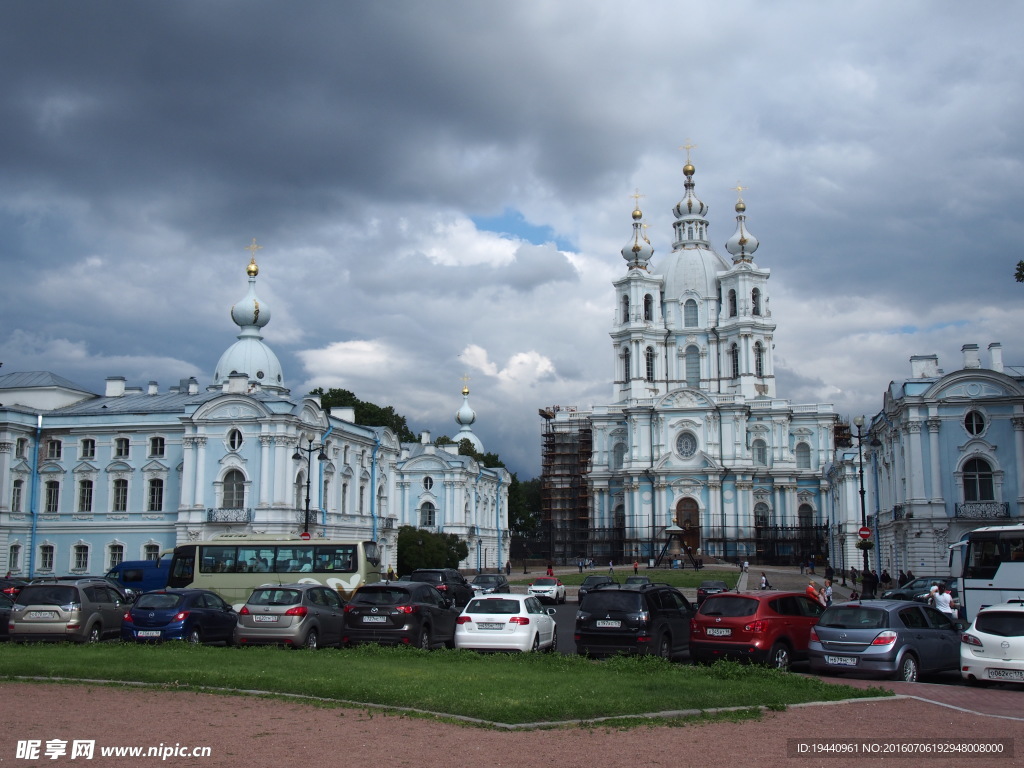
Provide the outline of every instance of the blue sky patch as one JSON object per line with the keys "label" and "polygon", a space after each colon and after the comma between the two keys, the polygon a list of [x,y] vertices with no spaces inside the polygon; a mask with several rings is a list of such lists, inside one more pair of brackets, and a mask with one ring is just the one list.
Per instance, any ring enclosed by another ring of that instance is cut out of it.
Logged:
{"label": "blue sky patch", "polygon": [[496,233],[504,237],[520,239],[538,245],[553,242],[559,250],[568,251],[575,250],[571,242],[556,235],[552,228],[545,226],[536,226],[527,222],[520,211],[508,208],[501,215],[493,217],[470,217],[477,229]]}

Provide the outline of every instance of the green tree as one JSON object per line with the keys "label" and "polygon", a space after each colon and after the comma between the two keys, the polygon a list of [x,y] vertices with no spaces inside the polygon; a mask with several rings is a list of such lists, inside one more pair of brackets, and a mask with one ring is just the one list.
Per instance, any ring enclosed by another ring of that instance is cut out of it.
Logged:
{"label": "green tree", "polygon": [[397,556],[399,572],[406,574],[420,568],[458,568],[460,563],[468,557],[469,551],[468,545],[455,534],[436,534],[409,526],[401,526],[398,533],[397,546]]}
{"label": "green tree", "polygon": [[372,403],[360,400],[355,394],[347,390],[334,388],[325,391],[321,388],[316,388],[309,393],[320,396],[322,405],[326,408],[345,407],[353,407],[356,423],[365,426],[382,426],[390,428],[397,436],[401,442],[414,442],[418,439],[408,425],[405,417],[397,413],[392,406],[382,407]]}
{"label": "green tree", "polygon": [[1015,278],[1017,282],[1024,282],[1024,260],[1019,261],[1016,267]]}
{"label": "green tree", "polygon": [[540,479],[536,478],[524,481],[520,481],[515,473],[509,488],[508,507],[508,515],[509,529],[512,534],[529,538],[535,537],[539,529],[540,517]]}

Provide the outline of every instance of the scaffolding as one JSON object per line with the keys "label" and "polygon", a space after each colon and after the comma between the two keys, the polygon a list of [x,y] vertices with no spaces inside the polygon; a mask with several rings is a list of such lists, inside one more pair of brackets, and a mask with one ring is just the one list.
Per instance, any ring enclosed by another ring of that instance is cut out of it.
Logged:
{"label": "scaffolding", "polygon": [[575,419],[575,409],[557,406],[538,411],[545,420],[542,451],[541,496],[542,524],[550,545],[550,559],[557,564],[571,563],[588,556],[588,539],[591,533],[590,526],[588,475],[591,463],[592,445],[592,432],[589,420],[581,415]]}

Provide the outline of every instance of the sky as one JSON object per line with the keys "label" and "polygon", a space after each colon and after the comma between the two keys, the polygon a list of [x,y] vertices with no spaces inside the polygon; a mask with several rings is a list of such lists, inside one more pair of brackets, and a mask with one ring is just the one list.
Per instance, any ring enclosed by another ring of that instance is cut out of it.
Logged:
{"label": "sky", "polygon": [[193,375],[205,386],[237,332],[228,311],[246,295],[247,245],[259,242],[257,295],[272,314],[263,336],[279,357],[292,393],[337,386],[405,415],[414,431],[453,436],[465,376],[477,416],[474,433],[523,480],[540,474],[540,407],[610,403],[615,364],[609,336],[636,190],[657,260],[671,251],[671,209],[683,196],[684,145],[691,144],[697,194],[709,207],[710,239],[720,254],[735,228],[733,188],[742,183],[749,231],[761,241],[754,262],[769,269],[778,396],[795,404],[832,403],[841,416],[877,413],[889,382],[909,377],[911,355],[936,354],[946,373],[962,368],[962,345],[1002,342],[1006,364],[1024,366],[1024,287],[1012,279],[1024,239],[1021,126],[1024,122],[1024,5],[1011,2],[613,2],[606,0],[484,2],[201,1],[37,2],[0,8],[0,359],[4,372],[48,370],[100,393],[108,376],[124,376],[131,387],[157,381],[162,391]]}

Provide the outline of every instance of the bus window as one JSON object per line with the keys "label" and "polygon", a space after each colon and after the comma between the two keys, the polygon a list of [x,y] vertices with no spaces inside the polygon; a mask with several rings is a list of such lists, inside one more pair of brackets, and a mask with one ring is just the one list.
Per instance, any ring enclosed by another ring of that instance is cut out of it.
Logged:
{"label": "bus window", "polygon": [[1004,535],[1004,546],[1006,550],[1007,559],[1012,562],[1019,562],[1024,561],[1024,536],[1018,534]]}
{"label": "bus window", "polygon": [[983,538],[979,537],[970,541],[967,554],[967,561],[964,568],[964,578],[990,579],[994,577],[1002,559],[998,539],[994,537],[990,538]]}
{"label": "bus window", "polygon": [[315,555],[318,566],[318,570],[329,571],[352,572],[358,569],[355,562],[356,546],[351,544],[340,544],[329,546],[315,546]]}

